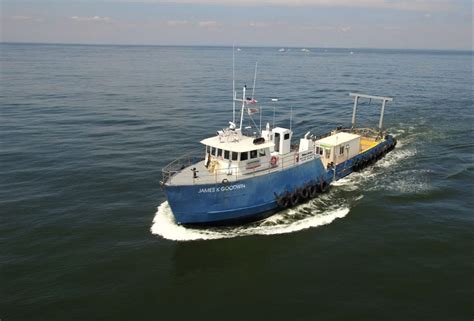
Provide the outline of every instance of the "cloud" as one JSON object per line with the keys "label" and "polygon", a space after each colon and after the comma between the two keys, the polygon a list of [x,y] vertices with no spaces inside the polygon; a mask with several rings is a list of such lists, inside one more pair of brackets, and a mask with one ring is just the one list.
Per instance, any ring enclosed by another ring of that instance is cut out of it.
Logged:
{"label": "cloud", "polygon": [[104,22],[109,23],[107,22],[112,22],[112,20],[110,17],[92,16],[72,16],[71,19],[75,21],[82,22]]}
{"label": "cloud", "polygon": [[33,18],[29,16],[19,15],[15,15],[17,16],[12,16],[11,19],[14,20],[30,20]]}
{"label": "cloud", "polygon": [[248,25],[249,27],[256,28],[265,28],[270,26],[270,24],[263,22],[249,22]]}
{"label": "cloud", "polygon": [[334,31],[336,28],[332,26],[328,26],[322,25],[323,26],[309,25],[301,25],[292,28],[293,30],[307,32],[327,32]]}
{"label": "cloud", "polygon": [[398,31],[402,30],[402,28],[398,26],[386,26],[382,27],[383,30],[390,31]]}
{"label": "cloud", "polygon": [[352,27],[348,26],[344,27],[342,27],[341,26],[340,31],[345,33],[347,32],[351,32],[352,31]]}
{"label": "cloud", "polygon": [[189,23],[189,21],[185,20],[170,20],[165,23],[169,26],[181,26],[188,25]]}
{"label": "cloud", "polygon": [[211,28],[219,26],[218,25],[217,21],[209,20],[205,21],[199,21],[198,24],[199,27],[207,28]]}
{"label": "cloud", "polygon": [[115,0],[118,1],[140,2],[153,3],[163,3],[186,4],[209,5],[214,5],[249,6],[261,6],[265,5],[288,6],[317,6],[340,7],[356,7],[377,8],[396,9],[400,10],[421,11],[443,10],[454,7],[453,1],[447,0],[360,0]]}

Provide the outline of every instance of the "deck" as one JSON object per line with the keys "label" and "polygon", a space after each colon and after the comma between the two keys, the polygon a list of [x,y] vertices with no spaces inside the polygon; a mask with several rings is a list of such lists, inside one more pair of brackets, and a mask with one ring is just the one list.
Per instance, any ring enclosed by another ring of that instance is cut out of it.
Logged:
{"label": "deck", "polygon": [[376,141],[374,138],[366,137],[361,136],[360,141],[360,153],[362,153],[369,149],[374,147],[377,146],[380,141]]}
{"label": "deck", "polygon": [[[268,164],[268,166],[264,168],[258,168],[242,173],[237,170],[220,169],[213,173],[210,172],[205,166],[204,160],[201,160],[195,163],[182,168],[169,174],[167,179],[163,179],[166,181],[166,185],[194,185],[215,184],[220,183],[225,179],[230,183],[253,177],[259,176],[279,171],[305,163],[314,159],[314,155],[312,153],[311,157],[301,158],[299,162],[296,161],[295,154],[298,152],[292,152],[288,154],[280,157],[279,160],[278,165],[273,167]],[[194,177],[193,171],[194,167],[196,171],[196,177]]]}

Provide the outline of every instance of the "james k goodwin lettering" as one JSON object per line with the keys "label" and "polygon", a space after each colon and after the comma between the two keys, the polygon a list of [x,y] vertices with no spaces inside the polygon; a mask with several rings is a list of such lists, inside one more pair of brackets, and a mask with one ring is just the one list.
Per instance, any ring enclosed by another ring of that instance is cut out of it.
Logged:
{"label": "james k goodwin lettering", "polygon": [[233,185],[216,187],[200,188],[198,192],[199,193],[211,193],[229,191],[236,190],[245,188],[246,187],[245,184],[235,184],[237,185]]}

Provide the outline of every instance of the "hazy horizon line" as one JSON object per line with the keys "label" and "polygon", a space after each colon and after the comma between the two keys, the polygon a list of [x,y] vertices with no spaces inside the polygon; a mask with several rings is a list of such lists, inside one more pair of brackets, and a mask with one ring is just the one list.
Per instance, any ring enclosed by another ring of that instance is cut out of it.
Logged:
{"label": "hazy horizon line", "polygon": [[297,49],[301,48],[312,49],[345,49],[368,50],[399,50],[420,51],[424,51],[467,52],[474,53],[474,48],[469,49],[451,48],[412,48],[390,47],[392,48],[384,47],[338,47],[330,46],[332,47],[317,46],[273,45],[260,45],[258,46],[254,45],[218,44],[138,44],[116,43],[96,43],[62,42],[34,42],[0,41],[0,44],[37,45],[72,45],[81,46],[79,45],[88,46],[125,46],[168,47],[205,47],[228,48],[280,48]]}

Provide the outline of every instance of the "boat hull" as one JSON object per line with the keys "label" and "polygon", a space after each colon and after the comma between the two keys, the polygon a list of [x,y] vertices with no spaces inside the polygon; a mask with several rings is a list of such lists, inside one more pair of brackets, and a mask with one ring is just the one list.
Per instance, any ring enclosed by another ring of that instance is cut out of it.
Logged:
{"label": "boat hull", "polygon": [[292,193],[298,188],[313,181],[318,181],[322,178],[326,180],[330,179],[320,159],[317,158],[293,167],[259,176],[251,177],[227,184],[219,183],[215,184],[175,186],[171,185],[165,186],[165,191],[171,208],[177,223],[182,224],[203,224],[208,225],[221,224],[227,222],[237,222],[257,220],[272,214],[278,207],[275,195],[281,195],[287,192]]}
{"label": "boat hull", "polygon": [[227,183],[188,185],[164,185],[165,191],[168,201],[177,223],[184,225],[225,225],[238,224],[262,219],[271,215],[282,208],[277,203],[278,196],[291,194],[308,184],[323,183],[328,185],[333,181],[345,177],[357,169],[358,164],[364,163],[369,164],[384,156],[397,142],[390,136],[373,147],[344,162],[340,163],[334,168],[325,169],[319,157],[310,161],[279,171],[239,180],[235,182]]}

